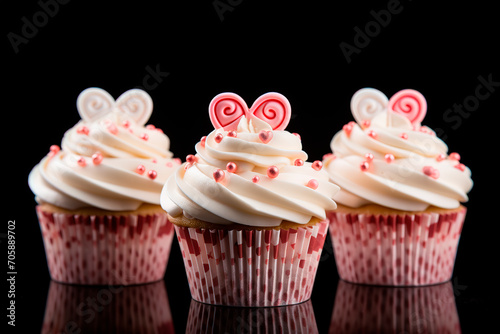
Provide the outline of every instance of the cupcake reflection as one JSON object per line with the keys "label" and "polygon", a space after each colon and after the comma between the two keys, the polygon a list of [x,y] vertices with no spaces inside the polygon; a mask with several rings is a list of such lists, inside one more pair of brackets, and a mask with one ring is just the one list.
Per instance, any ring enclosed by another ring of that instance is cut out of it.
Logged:
{"label": "cupcake reflection", "polygon": [[420,334],[427,333],[460,333],[461,330],[451,282],[431,286],[419,287],[403,287],[399,288],[353,284],[340,280],[338,285],[330,327],[330,333],[416,333]]}
{"label": "cupcake reflection", "polygon": [[174,328],[164,281],[160,281],[149,284],[134,286],[85,286],[67,285],[51,281],[46,304],[42,333],[163,333],[174,333]]}
{"label": "cupcake reflection", "polygon": [[192,299],[186,329],[186,334],[197,333],[297,333],[316,334],[318,331],[311,301],[289,306],[251,308],[218,306],[201,303]]}

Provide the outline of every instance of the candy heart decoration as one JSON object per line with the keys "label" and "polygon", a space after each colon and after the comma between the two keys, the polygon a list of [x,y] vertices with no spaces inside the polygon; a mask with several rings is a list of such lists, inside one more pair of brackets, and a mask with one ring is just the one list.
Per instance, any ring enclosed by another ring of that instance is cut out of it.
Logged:
{"label": "candy heart decoration", "polygon": [[363,122],[370,121],[378,114],[384,111],[387,107],[388,99],[385,94],[380,91],[376,89],[370,88],[364,88],[357,91],[353,96],[351,100],[351,110],[354,118],[359,125],[363,124]]}
{"label": "candy heart decoration", "polygon": [[152,113],[153,107],[153,103],[151,98],[149,94],[142,90],[138,89],[131,89],[122,94],[117,100],[115,106],[118,109],[134,120],[137,124],[141,126],[146,124],[150,117]]}
{"label": "candy heart decoration", "polygon": [[424,118],[426,114],[427,108],[427,104],[425,99],[422,94],[415,90],[410,89],[406,89],[400,91],[392,96],[388,103],[388,110],[401,115],[405,116],[414,126],[419,125]]}
{"label": "candy heart decoration", "polygon": [[209,108],[209,115],[213,125],[216,129],[221,128],[228,131],[232,130],[236,130],[240,118],[248,113],[248,108],[244,100],[239,95],[232,93],[221,93],[214,97],[210,103]]}
{"label": "candy heart decoration", "polygon": [[263,130],[259,132],[258,136],[261,141],[266,144],[273,138],[273,132],[271,131],[267,131]]}
{"label": "candy heart decoration", "polygon": [[102,89],[98,88],[87,88],[80,93],[77,99],[77,109],[81,118],[88,122],[92,122],[100,118],[109,113],[112,109],[114,105],[114,99],[109,93]]}
{"label": "candy heart decoration", "polygon": [[282,94],[270,92],[263,95],[258,98],[251,107],[249,113],[266,122],[275,130],[284,130],[287,126],[290,120],[291,114],[291,107],[288,100]]}
{"label": "candy heart decoration", "polygon": [[145,91],[138,89],[132,89],[124,93],[115,101],[109,93],[102,89],[98,88],[88,88],[81,92],[77,100],[77,108],[80,115],[83,120],[88,122],[92,122],[97,120],[114,111],[120,112],[126,115],[133,120],[139,125],[143,125],[147,122],[151,115],[153,107],[153,103],[151,97]]}
{"label": "candy heart decoration", "polygon": [[282,94],[270,92],[260,96],[249,109],[245,102],[239,95],[232,93],[222,93],[213,98],[209,106],[209,115],[213,125],[216,129],[221,128],[227,131],[236,130],[240,119],[243,116],[248,117],[252,115],[266,122],[275,130],[284,130],[288,124],[291,116],[291,107],[288,100]]}

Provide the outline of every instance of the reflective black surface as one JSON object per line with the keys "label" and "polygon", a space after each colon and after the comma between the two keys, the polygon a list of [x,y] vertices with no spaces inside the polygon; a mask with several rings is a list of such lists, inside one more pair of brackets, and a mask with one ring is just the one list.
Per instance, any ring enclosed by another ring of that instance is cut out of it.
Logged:
{"label": "reflective black surface", "polygon": [[[104,88],[114,96],[137,86],[151,94],[155,106],[150,122],[163,130],[171,139],[171,152],[182,159],[193,153],[195,142],[212,130],[207,111],[210,100],[220,92],[233,91],[249,102],[268,91],[278,91],[290,100],[293,115],[287,130],[298,133],[311,162],[330,152],[329,143],[336,132],[352,119],[348,104],[353,93],[363,87],[375,87],[390,96],[402,88],[415,88],[427,98],[428,112],[424,122],[448,143],[450,152],[459,152],[465,165],[471,168],[474,183],[451,282],[415,291],[354,287],[339,281],[328,236],[310,302],[295,308],[315,311],[304,318],[306,325],[314,321],[319,333],[378,332],[408,333],[449,332],[478,333],[498,331],[498,214],[497,178],[498,112],[500,105],[500,79],[497,13],[492,4],[412,1],[345,2],[328,5],[319,2],[257,1],[209,1],[199,4],[187,0],[158,4],[89,1],[35,0],[5,3],[3,80],[2,133],[3,227],[0,233],[3,280],[1,320],[6,333],[35,333],[54,328],[54,333],[167,332],[185,333],[187,328],[202,328],[198,322],[215,322],[211,327],[227,332],[253,333],[262,328],[284,328],[294,323],[297,329],[304,321],[295,318],[295,311],[219,310],[198,306],[191,300],[179,248],[175,239],[164,281],[151,286],[82,288],[51,283],[31,192],[26,184],[29,171],[47,153],[51,144],[60,144],[63,133],[79,120],[75,105],[78,94],[90,85]],[[15,220],[15,275],[7,275],[7,221]],[[15,327],[7,325],[10,301],[15,300]],[[8,297],[11,276],[15,276],[15,298]]]}
{"label": "reflective black surface", "polygon": [[[41,268],[39,274],[19,279],[17,303],[16,332],[28,329],[33,332],[52,333],[266,333],[457,333],[475,333],[494,328],[498,294],[491,286],[471,275],[461,275],[457,273],[467,261],[460,261],[460,249],[455,274],[451,281],[441,284],[422,287],[387,287],[352,284],[338,279],[330,242],[327,238],[311,300],[305,303],[286,307],[264,308],[243,308],[212,306],[194,301],[190,297],[180,252],[175,238],[165,280],[153,283],[134,286],[82,286],[62,284],[50,280],[46,269]],[[44,254],[36,254],[32,259],[39,259]]]}

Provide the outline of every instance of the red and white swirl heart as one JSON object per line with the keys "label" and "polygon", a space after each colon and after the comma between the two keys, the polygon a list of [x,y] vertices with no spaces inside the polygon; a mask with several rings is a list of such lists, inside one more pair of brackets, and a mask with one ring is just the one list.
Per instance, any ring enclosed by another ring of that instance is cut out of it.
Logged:
{"label": "red and white swirl heart", "polygon": [[214,97],[210,103],[209,108],[209,115],[213,125],[216,129],[221,128],[227,131],[236,130],[240,119],[244,116],[248,118],[253,115],[269,124],[273,130],[284,130],[290,121],[291,113],[291,107],[289,102],[282,94],[271,92],[262,95],[255,101],[250,109],[245,102],[239,95],[232,93],[222,93]]}

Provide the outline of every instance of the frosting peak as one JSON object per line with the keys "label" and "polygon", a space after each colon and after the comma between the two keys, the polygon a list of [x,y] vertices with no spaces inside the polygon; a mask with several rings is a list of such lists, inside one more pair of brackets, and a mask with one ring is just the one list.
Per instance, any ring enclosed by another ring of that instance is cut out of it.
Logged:
{"label": "frosting peak", "polygon": [[195,145],[196,156],[190,156],[186,163],[169,178],[162,191],[161,200],[162,207],[173,217],[180,214],[213,223],[223,224],[236,223],[255,226],[278,226],[284,220],[302,224],[308,223],[313,216],[325,220],[325,210],[335,209],[336,205],[332,198],[339,188],[329,181],[328,173],[321,169],[320,161],[314,164],[305,161],[308,155],[302,150],[301,138],[281,128],[287,125],[290,118],[290,107],[285,97],[276,93],[263,94],[249,110],[241,97],[231,93],[218,94],[211,102],[209,112],[215,130]]}
{"label": "frosting peak", "polygon": [[331,147],[334,154],[326,158],[324,162],[332,180],[342,188],[335,198],[338,202],[348,206],[355,207],[373,203],[399,210],[414,211],[423,211],[430,205],[443,208],[455,208],[468,200],[467,193],[472,188],[471,171],[459,161],[459,155],[455,153],[448,154],[448,148],[444,142],[438,138],[433,130],[421,124],[427,110],[425,98],[419,93],[413,90],[402,90],[389,99],[380,91],[370,88],[365,88],[355,93],[351,101],[351,109],[356,122],[349,122],[332,138]]}

